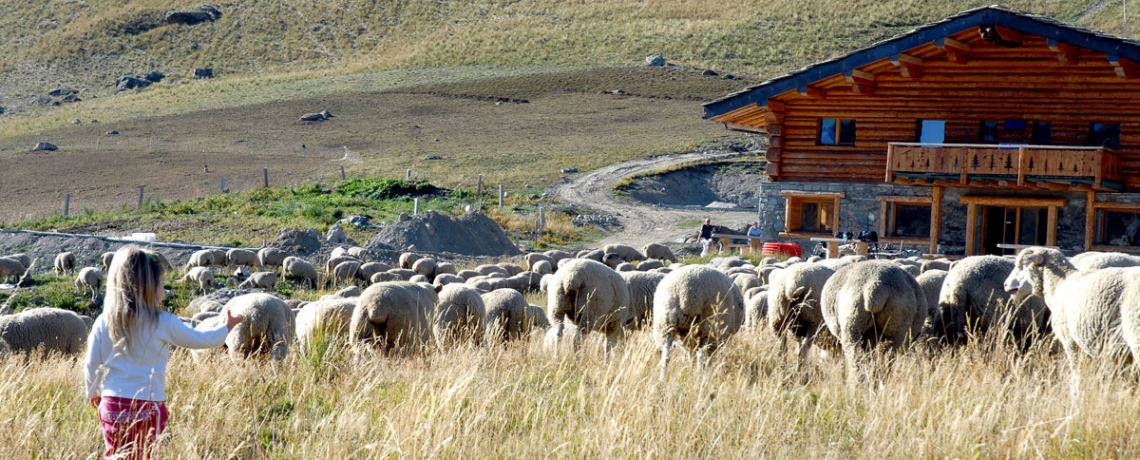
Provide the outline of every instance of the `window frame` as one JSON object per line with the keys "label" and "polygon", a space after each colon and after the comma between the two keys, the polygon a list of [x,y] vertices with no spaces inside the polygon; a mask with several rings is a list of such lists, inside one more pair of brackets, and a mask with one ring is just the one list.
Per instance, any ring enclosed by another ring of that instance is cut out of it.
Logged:
{"label": "window frame", "polygon": [[[1119,122],[1114,123],[1092,122],[1089,124],[1088,139],[1088,145],[1093,146],[1098,146],[1114,150],[1120,150],[1120,143],[1122,124]],[[1103,141],[1099,142],[1096,141],[1097,133],[1096,127],[1099,125],[1102,126],[1115,126],[1115,135],[1107,138]]]}
{"label": "window frame", "polygon": [[[823,146],[855,146],[857,142],[857,123],[855,119],[844,119],[828,117],[818,118],[817,127],[816,145]],[[824,124],[829,120],[834,122],[833,134],[834,143],[825,143],[823,139],[823,134],[825,133]],[[850,130],[844,130],[844,123],[850,123]],[[850,141],[843,141],[848,137],[844,134],[849,134]]]}
{"label": "window frame", "polygon": [[[920,119],[916,119],[916,131],[915,142],[927,144],[942,144],[946,143],[946,128],[947,120],[943,119]],[[922,140],[925,129],[924,128],[925,122],[941,122],[941,137],[942,137],[941,141],[935,142],[925,142]]]}
{"label": "window frame", "polygon": [[[784,238],[805,238],[823,236],[831,236],[840,226],[841,201],[846,195],[842,192],[810,192],[794,190],[785,190],[780,193],[785,199],[785,212],[784,221],[785,231],[779,234]],[[804,230],[802,217],[803,205],[808,203],[819,204],[821,211],[825,206],[830,206],[830,215],[825,219],[818,219],[823,229]]]}
{"label": "window frame", "polygon": [[[897,240],[904,241],[909,244],[929,244],[934,230],[933,226],[934,218],[934,198],[929,196],[878,196],[874,198],[881,203],[881,210],[879,220],[879,239],[888,238],[893,241]],[[920,206],[929,208],[930,216],[927,225],[927,233],[926,237],[904,236],[895,236],[898,224],[898,206]]]}
{"label": "window frame", "polygon": [[[1035,120],[1033,123],[1031,138],[1032,145],[1052,145],[1051,136],[1051,128],[1052,122],[1050,121]],[[1044,132],[1045,139],[1042,143],[1042,132]]]}
{"label": "window frame", "polygon": [[[993,120],[983,120],[985,119],[979,121],[978,136],[978,143],[983,144],[1000,144],[999,127],[1003,125],[1001,121]],[[992,140],[986,140],[986,134],[991,128],[992,124]]]}

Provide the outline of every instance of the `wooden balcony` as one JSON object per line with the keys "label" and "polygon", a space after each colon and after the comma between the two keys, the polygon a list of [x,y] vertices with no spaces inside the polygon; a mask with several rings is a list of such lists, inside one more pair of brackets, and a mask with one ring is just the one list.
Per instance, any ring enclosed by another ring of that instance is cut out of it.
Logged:
{"label": "wooden balcony", "polygon": [[1116,151],[1101,147],[1029,145],[899,143],[888,143],[886,182],[916,185],[936,185],[1046,190],[1077,190],[1118,191],[1122,189],[1121,157]]}

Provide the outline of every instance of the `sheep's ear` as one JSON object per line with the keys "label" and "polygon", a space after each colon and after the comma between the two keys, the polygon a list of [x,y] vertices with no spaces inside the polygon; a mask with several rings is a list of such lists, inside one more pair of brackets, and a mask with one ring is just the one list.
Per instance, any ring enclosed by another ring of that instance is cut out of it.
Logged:
{"label": "sheep's ear", "polygon": [[1034,254],[1030,254],[1025,257],[1030,262],[1035,265],[1043,265],[1045,261],[1043,254]]}

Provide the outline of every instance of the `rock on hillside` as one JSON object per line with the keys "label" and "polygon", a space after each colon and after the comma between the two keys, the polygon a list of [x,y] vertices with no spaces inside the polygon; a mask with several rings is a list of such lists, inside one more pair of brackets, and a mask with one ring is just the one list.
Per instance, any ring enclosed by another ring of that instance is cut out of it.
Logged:
{"label": "rock on hillside", "polygon": [[442,252],[473,256],[514,256],[522,253],[509,239],[506,233],[490,218],[480,212],[471,212],[458,217],[452,217],[432,211],[428,211],[413,217],[409,220],[392,224],[377,233],[365,246],[370,249],[387,249],[406,250],[413,245],[415,251]]}

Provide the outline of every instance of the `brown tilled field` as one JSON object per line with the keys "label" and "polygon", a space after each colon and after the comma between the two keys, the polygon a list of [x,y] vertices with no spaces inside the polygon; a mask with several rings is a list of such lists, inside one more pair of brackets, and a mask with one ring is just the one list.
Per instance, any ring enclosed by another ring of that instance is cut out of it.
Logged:
{"label": "brown tilled field", "polygon": [[[557,182],[560,168],[577,167],[583,171],[635,157],[684,150],[727,133],[720,125],[702,120],[700,103],[744,86],[743,82],[702,76],[693,70],[632,68],[581,71],[407,88],[389,92],[349,93],[335,97],[294,100],[122,122],[67,124],[35,135],[0,139],[0,202],[0,223],[62,213],[65,193],[71,192],[71,212],[110,210],[137,204],[139,185],[145,185],[145,196],[166,201],[191,199],[219,193],[222,174],[229,191],[260,187],[264,168],[268,168],[270,186],[339,180],[341,164],[349,177],[364,175],[404,177],[406,170],[441,187],[453,187],[476,174],[483,174],[486,185],[503,183],[509,188]],[[320,123],[298,123],[299,115],[328,109],[336,118]],[[30,152],[31,147],[43,139],[60,147],[56,152]],[[604,93],[600,88],[623,89],[625,94]],[[349,161],[342,161],[346,147],[350,150]]]}

